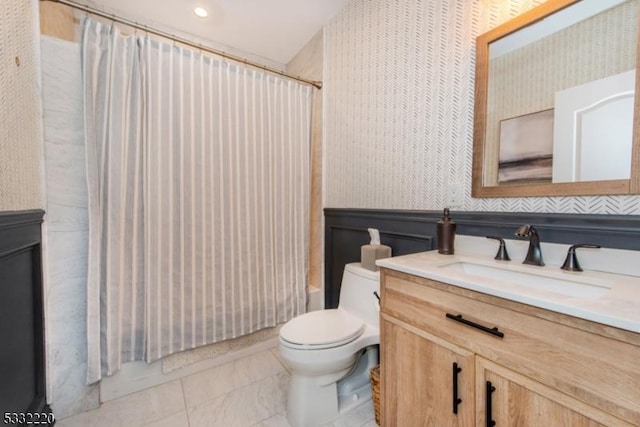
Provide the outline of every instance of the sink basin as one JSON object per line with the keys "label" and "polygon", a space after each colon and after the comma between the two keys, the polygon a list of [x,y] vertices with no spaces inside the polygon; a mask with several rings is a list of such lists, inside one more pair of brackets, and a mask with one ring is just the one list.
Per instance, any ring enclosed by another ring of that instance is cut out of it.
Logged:
{"label": "sink basin", "polygon": [[[542,274],[537,274],[533,272],[512,270],[512,268],[502,268],[498,266],[490,266],[476,263],[460,261],[442,265],[439,267],[444,271],[460,273],[481,278],[484,280],[495,280],[503,282],[507,282],[515,286],[520,286],[528,288],[551,292],[567,296],[588,299],[596,299],[600,297],[612,288],[602,284],[596,284],[579,277],[572,278],[552,277]],[[558,272],[558,277],[562,274]]]}

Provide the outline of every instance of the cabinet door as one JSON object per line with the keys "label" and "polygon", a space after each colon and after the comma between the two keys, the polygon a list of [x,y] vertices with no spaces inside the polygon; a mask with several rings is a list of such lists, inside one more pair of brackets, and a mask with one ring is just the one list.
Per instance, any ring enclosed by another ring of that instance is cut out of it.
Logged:
{"label": "cabinet door", "polygon": [[401,326],[383,318],[381,322],[381,344],[382,348],[381,361],[381,377],[382,394],[381,411],[382,425],[389,427],[409,427],[432,426],[437,427],[474,426],[474,357],[472,353],[455,347],[408,325]]}
{"label": "cabinet door", "polygon": [[476,421],[476,427],[576,427],[627,426],[631,425],[558,391],[546,386],[508,369],[480,357],[476,355],[476,406],[478,410]]}

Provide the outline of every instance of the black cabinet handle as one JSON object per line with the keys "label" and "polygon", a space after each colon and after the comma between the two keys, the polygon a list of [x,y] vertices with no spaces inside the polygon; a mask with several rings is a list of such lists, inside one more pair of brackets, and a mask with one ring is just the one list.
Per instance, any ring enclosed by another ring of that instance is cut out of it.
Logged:
{"label": "black cabinet handle", "polygon": [[492,395],[495,390],[495,388],[490,381],[486,381],[486,427],[494,427],[497,423],[493,420],[492,411]]}
{"label": "black cabinet handle", "polygon": [[489,328],[485,326],[463,318],[461,314],[456,315],[448,313],[446,313],[446,317],[469,326],[476,328],[488,333],[502,338],[504,337],[504,333],[499,331],[498,327]]}
{"label": "black cabinet handle", "polygon": [[458,396],[458,375],[462,370],[457,363],[453,363],[452,368],[453,380],[452,378],[453,390],[453,413],[458,415],[458,407],[461,402],[462,404],[462,400]]}

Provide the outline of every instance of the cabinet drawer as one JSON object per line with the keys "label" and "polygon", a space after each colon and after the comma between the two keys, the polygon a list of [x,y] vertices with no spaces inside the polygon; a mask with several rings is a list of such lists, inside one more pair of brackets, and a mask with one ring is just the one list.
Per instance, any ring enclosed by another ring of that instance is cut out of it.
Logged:
{"label": "cabinet drawer", "polygon": [[[496,297],[477,299],[473,295],[483,295],[471,291],[465,292],[465,296],[448,292],[449,285],[384,270],[383,282],[382,307],[383,312],[497,363],[508,367],[540,382],[636,425],[640,424],[640,347],[509,308],[500,306],[505,300]],[[449,317],[460,315],[463,319],[486,328],[485,330]],[[498,336],[492,328],[497,328],[502,337]]]}

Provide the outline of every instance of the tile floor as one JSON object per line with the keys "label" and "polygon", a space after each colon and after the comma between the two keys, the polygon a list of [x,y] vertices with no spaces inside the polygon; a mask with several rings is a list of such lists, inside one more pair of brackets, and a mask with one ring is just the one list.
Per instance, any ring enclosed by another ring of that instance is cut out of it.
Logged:
{"label": "tile floor", "polygon": [[[100,408],[58,421],[56,427],[206,427],[290,427],[285,416],[286,392],[290,375],[277,357],[277,349],[271,349],[167,383],[137,393],[104,403]],[[375,427],[372,402],[368,402],[331,423],[326,427]]]}

